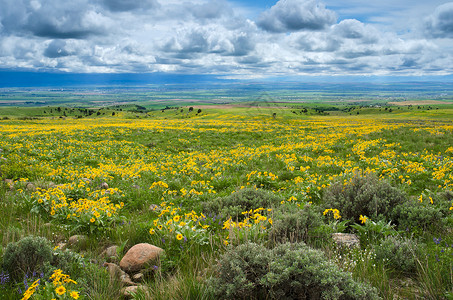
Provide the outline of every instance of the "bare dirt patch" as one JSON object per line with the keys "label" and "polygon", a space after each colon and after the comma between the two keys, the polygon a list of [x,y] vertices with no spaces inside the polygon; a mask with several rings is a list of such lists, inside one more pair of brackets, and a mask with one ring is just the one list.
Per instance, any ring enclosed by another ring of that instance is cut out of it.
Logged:
{"label": "bare dirt patch", "polygon": [[415,101],[411,101],[393,102],[388,102],[388,104],[401,106],[414,105],[428,105],[447,104],[453,104],[453,102],[447,102],[435,100],[417,100]]}

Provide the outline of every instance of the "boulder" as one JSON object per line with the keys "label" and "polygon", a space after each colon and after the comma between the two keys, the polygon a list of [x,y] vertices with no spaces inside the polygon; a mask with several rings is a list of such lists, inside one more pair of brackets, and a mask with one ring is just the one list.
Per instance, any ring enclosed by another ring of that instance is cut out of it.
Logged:
{"label": "boulder", "polygon": [[163,252],[163,249],[147,243],[141,243],[135,245],[129,249],[120,262],[121,269],[129,273],[134,273],[140,271],[152,262],[158,259],[159,255]]}
{"label": "boulder", "polygon": [[350,248],[359,247],[360,247],[360,241],[356,234],[338,233],[333,233],[332,235],[332,239],[340,246],[345,246]]}

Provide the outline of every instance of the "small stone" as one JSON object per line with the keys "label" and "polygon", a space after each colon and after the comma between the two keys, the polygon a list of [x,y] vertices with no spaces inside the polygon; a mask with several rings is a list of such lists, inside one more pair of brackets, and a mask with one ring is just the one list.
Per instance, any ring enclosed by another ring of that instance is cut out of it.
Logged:
{"label": "small stone", "polygon": [[83,235],[74,235],[70,237],[68,241],[68,246],[75,246],[81,249],[86,247],[87,241],[88,240],[87,236]]}
{"label": "small stone", "polygon": [[134,286],[130,286],[126,287],[121,290],[121,294],[125,297],[129,299],[130,298],[132,298],[132,294],[135,293],[136,293],[140,290],[142,290],[148,298],[150,296],[150,292],[148,288],[142,285],[136,285]]}
{"label": "small stone", "polygon": [[350,248],[359,247],[360,247],[360,241],[356,234],[338,233],[333,233],[332,235],[332,239],[340,246],[345,246]]}
{"label": "small stone", "polygon": [[26,188],[28,191],[36,191],[36,187],[35,185],[31,183],[27,183]]}
{"label": "small stone", "polygon": [[135,282],[143,282],[144,278],[144,277],[143,273],[138,273],[134,275],[133,274],[132,280]]}
{"label": "small stone", "polygon": [[153,261],[158,260],[159,256],[163,251],[163,249],[147,243],[141,243],[135,245],[129,249],[120,262],[121,269],[129,273],[132,273],[140,271]]}
{"label": "small stone", "polygon": [[88,178],[81,178],[81,180],[88,184],[91,184],[92,180]]}
{"label": "small stone", "polygon": [[130,276],[126,273],[117,265],[113,263],[109,263],[105,262],[103,266],[106,267],[109,273],[110,283],[110,285],[112,285],[116,282],[120,281],[121,285],[124,286],[131,286],[136,284],[131,280]]}
{"label": "small stone", "polygon": [[14,186],[14,181],[11,179],[5,179],[4,181],[8,186],[10,190],[13,190]]}
{"label": "small stone", "polygon": [[116,245],[112,245],[114,246],[111,246],[105,249],[103,253],[104,255],[109,257],[113,256],[117,256],[118,255],[117,250],[118,250],[118,246]]}
{"label": "small stone", "polygon": [[101,255],[106,258],[107,261],[109,262],[118,263],[119,261],[118,253],[117,252],[118,246],[114,245],[113,245],[104,250]]}
{"label": "small stone", "polygon": [[160,212],[164,209],[160,206],[155,204],[151,204],[149,208],[150,211]]}

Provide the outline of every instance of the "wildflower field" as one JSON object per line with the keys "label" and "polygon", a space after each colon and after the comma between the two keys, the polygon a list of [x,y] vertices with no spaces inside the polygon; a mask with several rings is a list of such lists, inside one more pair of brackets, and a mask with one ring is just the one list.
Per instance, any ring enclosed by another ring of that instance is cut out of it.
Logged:
{"label": "wildflower field", "polygon": [[[282,253],[297,244],[319,252],[325,262],[355,282],[366,284],[376,297],[386,299],[453,299],[453,123],[446,114],[430,115],[393,114],[382,117],[378,114],[347,116],[298,116],[282,110],[275,115],[260,111],[252,114],[246,108],[233,110],[208,110],[188,118],[166,112],[138,119],[118,113],[114,116],[91,118],[44,118],[31,120],[9,119],[0,121],[1,216],[0,220],[1,256],[5,255],[8,245],[30,235],[43,237],[51,242],[53,252],[70,257],[62,268],[32,269],[15,279],[2,260],[0,299],[48,299],[120,299],[120,286],[111,288],[107,271],[103,267],[102,251],[110,245],[119,245],[118,256],[122,256],[136,243],[149,243],[164,249],[165,253],[147,275],[144,283],[154,299],[183,299],[252,298],[247,292],[247,284],[254,281],[251,274],[228,279],[225,260],[233,264],[233,251],[263,247],[271,261],[279,261],[274,276],[257,275],[263,288],[254,294],[257,299],[299,299],[276,286],[292,285],[291,277],[277,277],[291,269]],[[87,243],[69,255],[56,246],[76,234],[88,236]],[[332,233],[353,233],[359,237],[360,246],[344,247],[333,241]],[[56,284],[50,292],[56,271],[70,275],[72,287]],[[321,298],[350,299],[347,292]],[[135,299],[149,299],[149,295],[137,293]],[[244,267],[240,263],[231,269]]]}

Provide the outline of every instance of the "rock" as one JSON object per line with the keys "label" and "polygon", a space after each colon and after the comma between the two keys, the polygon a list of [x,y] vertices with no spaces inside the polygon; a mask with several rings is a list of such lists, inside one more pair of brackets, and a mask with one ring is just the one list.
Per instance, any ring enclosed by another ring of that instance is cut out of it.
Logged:
{"label": "rock", "polygon": [[159,256],[164,250],[160,248],[147,243],[141,243],[135,245],[131,248],[129,250],[122,259],[120,263],[121,269],[129,273],[132,273],[140,271],[153,261],[157,260]]}
{"label": "rock", "polygon": [[66,249],[67,244],[62,242],[57,244],[58,248],[58,249],[62,250]]}
{"label": "rock", "polygon": [[72,246],[79,247],[77,248],[82,249],[86,247],[87,241],[88,240],[87,236],[83,235],[74,235],[70,237],[67,244],[69,247]]}
{"label": "rock", "polygon": [[333,233],[332,235],[332,239],[340,246],[345,246],[350,248],[359,247],[360,247],[360,241],[356,234],[338,233]]}
{"label": "rock", "polygon": [[163,210],[163,207],[160,206],[155,204],[151,204],[149,207],[150,212],[151,211],[160,212]]}
{"label": "rock", "polygon": [[100,184],[100,188],[103,189],[108,189],[109,187],[109,185],[105,182],[104,182]]}
{"label": "rock", "polygon": [[91,184],[92,180],[88,178],[81,178],[81,180],[85,182],[87,184]]}
{"label": "rock", "polygon": [[114,246],[111,246],[105,249],[103,253],[104,255],[109,257],[113,256],[117,256],[118,254],[117,249],[118,251],[118,246],[116,245],[112,245]]}
{"label": "rock", "polygon": [[14,188],[14,181],[11,179],[5,179],[4,181],[8,186],[10,190],[13,190]]}
{"label": "rock", "polygon": [[121,285],[124,286],[131,286],[136,285],[131,279],[129,275],[122,270],[121,269],[118,265],[111,263],[104,263],[104,267],[106,267],[109,273],[110,281],[110,285],[112,285],[116,282],[120,281]]}
{"label": "rock", "polygon": [[118,251],[117,253],[118,246],[116,245],[114,245],[107,248],[103,251],[101,255],[105,257],[109,262],[113,262],[117,263],[118,261]]}
{"label": "rock", "polygon": [[144,277],[143,273],[138,273],[134,275],[133,274],[132,280],[135,282],[143,282],[144,278]]}
{"label": "rock", "polygon": [[29,191],[36,191],[36,186],[32,183],[27,183],[26,185],[26,189]]}
{"label": "rock", "polygon": [[133,295],[131,294],[139,292],[141,289],[145,295],[147,300],[148,299],[150,298],[150,293],[149,289],[145,286],[141,285],[137,285],[135,286],[131,286],[124,288],[121,290],[121,294],[128,299],[133,297]]}

